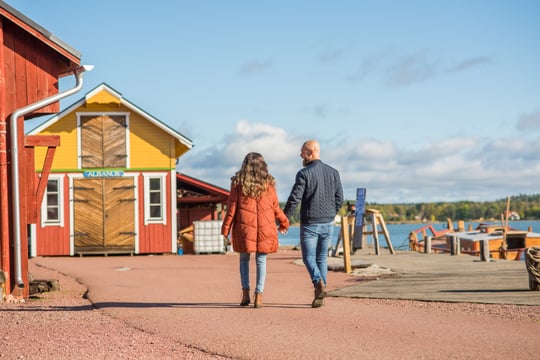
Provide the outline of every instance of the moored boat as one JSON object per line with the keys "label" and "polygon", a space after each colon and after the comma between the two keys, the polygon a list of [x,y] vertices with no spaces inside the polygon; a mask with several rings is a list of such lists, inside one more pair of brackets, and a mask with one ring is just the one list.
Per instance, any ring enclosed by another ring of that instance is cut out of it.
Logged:
{"label": "moored boat", "polygon": [[[456,230],[445,230],[444,232],[434,233],[430,240],[430,250],[434,252],[451,252],[455,246],[459,246],[459,253],[472,255],[481,256],[483,246],[489,247],[485,252],[493,259],[521,260],[527,248],[540,246],[540,233],[533,232],[531,228],[527,231],[517,230],[497,224],[482,223],[474,230],[470,229],[467,231],[460,227]],[[417,232],[411,233],[409,240],[410,249],[415,251],[426,252],[425,247],[427,243],[427,237],[425,231],[423,231],[421,240],[416,239]]]}
{"label": "moored boat", "polygon": [[540,233],[536,233],[531,231],[523,231],[510,228],[505,228],[495,224],[480,224],[475,231],[458,231],[445,234],[446,240],[446,244],[449,248],[451,243],[458,241],[462,253],[468,253],[472,255],[480,255],[482,244],[483,243],[488,245],[490,257],[494,259],[521,260],[524,253],[527,248],[535,246],[540,246]]}

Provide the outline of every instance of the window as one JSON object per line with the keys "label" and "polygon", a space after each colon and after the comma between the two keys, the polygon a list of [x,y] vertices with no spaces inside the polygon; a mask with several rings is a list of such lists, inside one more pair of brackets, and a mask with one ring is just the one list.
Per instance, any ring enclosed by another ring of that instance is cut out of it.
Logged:
{"label": "window", "polygon": [[161,178],[149,178],[149,197],[150,219],[162,219],[162,200]]}
{"label": "window", "polygon": [[42,226],[51,225],[63,225],[62,202],[62,181],[61,177],[50,176],[48,180],[42,206]]}
{"label": "window", "polygon": [[145,223],[166,223],[165,200],[166,196],[165,187],[165,174],[144,174],[145,192]]}

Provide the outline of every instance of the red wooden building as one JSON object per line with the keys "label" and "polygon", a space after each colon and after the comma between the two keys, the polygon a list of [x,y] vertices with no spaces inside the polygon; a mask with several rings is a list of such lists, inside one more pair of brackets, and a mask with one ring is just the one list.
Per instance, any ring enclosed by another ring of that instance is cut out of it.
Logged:
{"label": "red wooden building", "polygon": [[[28,271],[28,258],[27,225],[37,221],[37,205],[41,202],[54,152],[59,143],[58,136],[24,136],[24,120],[47,114],[59,112],[59,100],[81,90],[83,69],[80,65],[81,54],[58,39],[45,29],[4,2],[0,2],[0,249],[0,280],[3,296],[27,297],[29,292],[27,275]],[[38,182],[34,184],[34,148],[37,146],[48,148],[42,175]],[[58,78],[75,75],[75,87],[59,93]]]}
{"label": "red wooden building", "polygon": [[222,220],[226,210],[226,206],[229,195],[229,191],[195,178],[177,172],[177,220],[179,232],[179,240],[185,254],[190,254],[194,253],[194,245],[193,240],[194,236],[193,221],[203,221]]}
{"label": "red wooden building", "polygon": [[195,221],[222,220],[229,195],[229,191],[195,178],[177,172],[177,199],[178,221],[178,228],[181,229],[188,227]]}

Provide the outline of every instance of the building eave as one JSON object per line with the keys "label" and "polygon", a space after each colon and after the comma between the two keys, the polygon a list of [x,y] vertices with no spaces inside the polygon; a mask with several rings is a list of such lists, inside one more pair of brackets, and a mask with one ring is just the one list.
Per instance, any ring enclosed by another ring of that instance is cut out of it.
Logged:
{"label": "building eave", "polygon": [[80,64],[81,57],[81,53],[76,50],[64,42],[49,31],[3,1],[0,1],[0,14],[4,17],[44,43],[74,63],[74,68]]}

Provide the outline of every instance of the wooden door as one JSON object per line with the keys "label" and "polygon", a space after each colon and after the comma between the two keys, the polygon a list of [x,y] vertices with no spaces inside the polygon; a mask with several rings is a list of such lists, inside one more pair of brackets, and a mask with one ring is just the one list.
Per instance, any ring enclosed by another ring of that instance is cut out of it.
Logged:
{"label": "wooden door", "polygon": [[106,253],[115,252],[133,252],[135,248],[135,224],[134,219],[135,209],[134,182],[133,178],[85,178],[81,179],[74,179],[73,190],[74,236],[75,253],[94,252],[102,252]]}
{"label": "wooden door", "polygon": [[134,217],[135,203],[133,178],[119,178],[117,179],[108,179],[104,180],[104,187],[105,191],[104,202],[104,214],[105,212],[104,230],[105,246],[109,248],[129,248],[134,250],[135,239],[134,224],[135,226]]}
{"label": "wooden door", "polygon": [[103,231],[104,227],[103,204],[102,179],[74,179],[73,184],[73,203],[74,225],[74,245],[75,249],[104,249],[105,244]]}

